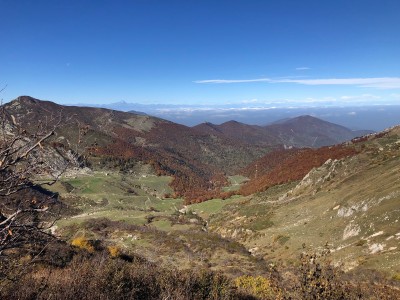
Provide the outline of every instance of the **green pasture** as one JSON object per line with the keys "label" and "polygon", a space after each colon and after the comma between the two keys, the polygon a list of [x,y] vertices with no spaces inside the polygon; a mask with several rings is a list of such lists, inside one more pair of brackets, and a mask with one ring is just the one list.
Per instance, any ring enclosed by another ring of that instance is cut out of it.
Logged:
{"label": "green pasture", "polygon": [[228,177],[229,184],[230,185],[223,188],[223,191],[229,192],[230,191],[235,191],[239,190],[242,184],[249,180],[250,179],[246,177],[241,175],[234,175]]}

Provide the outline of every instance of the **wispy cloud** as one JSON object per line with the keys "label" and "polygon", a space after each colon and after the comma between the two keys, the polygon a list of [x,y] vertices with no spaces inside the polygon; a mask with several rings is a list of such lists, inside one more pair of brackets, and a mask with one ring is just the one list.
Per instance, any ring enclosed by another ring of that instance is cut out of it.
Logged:
{"label": "wispy cloud", "polygon": [[316,79],[298,79],[294,78],[278,79],[272,79],[268,78],[229,80],[224,79],[204,80],[200,80],[195,81],[193,82],[203,84],[212,83],[216,84],[239,83],[264,82],[271,83],[292,83],[306,85],[352,85],[360,87],[374,88],[379,89],[400,89],[400,77],[378,77],[374,78],[338,78]]}
{"label": "wispy cloud", "polygon": [[261,102],[257,99],[248,99],[241,101],[241,103],[256,103]]}
{"label": "wispy cloud", "polygon": [[202,84],[209,83],[219,84],[234,83],[242,83],[261,82],[271,82],[272,80],[268,78],[259,78],[257,79],[246,79],[240,80],[242,79],[236,80],[228,80],[222,79],[204,80],[199,80],[193,82]]}
{"label": "wispy cloud", "polygon": [[376,100],[383,99],[381,98],[383,97],[370,94],[364,94],[360,95],[344,96],[342,96],[340,98],[341,100],[345,100],[346,101],[351,100],[349,101],[358,100]]}
{"label": "wispy cloud", "polygon": [[296,70],[299,71],[305,70],[309,70],[312,68],[306,67],[297,67]]}
{"label": "wispy cloud", "polygon": [[294,83],[306,85],[353,85],[361,87],[366,87],[382,89],[395,89],[400,88],[400,77],[382,77],[378,78],[341,78],[319,79],[291,79],[275,80],[271,82],[288,83]]}
{"label": "wispy cloud", "polygon": [[390,97],[396,99],[396,100],[400,100],[400,94],[391,94]]}

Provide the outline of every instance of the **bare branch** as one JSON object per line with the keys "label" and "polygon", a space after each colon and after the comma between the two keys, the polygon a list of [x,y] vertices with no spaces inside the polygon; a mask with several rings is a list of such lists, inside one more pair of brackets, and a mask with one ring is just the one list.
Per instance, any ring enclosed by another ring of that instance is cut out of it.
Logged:
{"label": "bare branch", "polygon": [[54,131],[51,131],[44,136],[32,146],[21,155],[16,157],[13,162],[12,160],[10,163],[10,164],[14,165],[23,159],[28,156],[28,154],[34,150],[36,148],[41,145],[42,142],[47,139],[54,134]]}
{"label": "bare branch", "polygon": [[5,220],[1,222],[0,221],[0,226],[4,225],[13,220],[19,215],[23,213],[41,212],[44,212],[48,210],[48,207],[46,207],[44,208],[31,209],[19,210],[17,211],[11,215]]}

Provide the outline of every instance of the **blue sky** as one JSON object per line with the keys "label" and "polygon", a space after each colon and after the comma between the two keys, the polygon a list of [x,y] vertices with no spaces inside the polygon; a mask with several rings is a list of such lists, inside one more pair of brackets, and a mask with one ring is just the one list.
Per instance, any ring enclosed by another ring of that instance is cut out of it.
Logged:
{"label": "blue sky", "polygon": [[0,96],[6,102],[20,95],[28,95],[65,104],[81,103],[96,104],[109,103],[123,100],[137,103],[204,104],[209,105],[231,103],[256,106],[267,106],[275,103],[324,105],[400,103],[400,0],[359,0],[313,1],[287,0],[275,1],[263,0],[199,1],[184,0],[80,1],[44,1],[0,0],[0,88],[7,86]]}

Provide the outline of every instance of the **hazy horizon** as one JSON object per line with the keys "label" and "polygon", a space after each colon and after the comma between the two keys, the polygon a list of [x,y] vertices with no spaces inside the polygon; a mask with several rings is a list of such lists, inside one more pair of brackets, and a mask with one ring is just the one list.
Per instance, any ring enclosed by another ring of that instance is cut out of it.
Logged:
{"label": "hazy horizon", "polygon": [[[124,101],[105,104],[77,103],[57,103],[61,105],[102,108],[149,115],[191,127],[204,123],[211,123],[219,125],[229,121],[235,121],[251,125],[255,125],[264,126],[280,120],[293,118],[304,115],[308,115],[333,123],[344,126],[352,130],[367,130],[380,131],[399,124],[400,109],[400,105],[391,104],[377,105],[367,105],[363,104],[355,105],[338,105],[333,103],[322,105],[312,105],[305,103],[297,103],[297,105],[287,106],[284,104],[275,103],[274,105],[261,105],[253,103],[247,104],[222,104],[218,105],[206,104],[148,104],[132,103]],[[58,102],[47,99],[38,99],[44,101]],[[33,96],[23,95],[29,97]]]}

